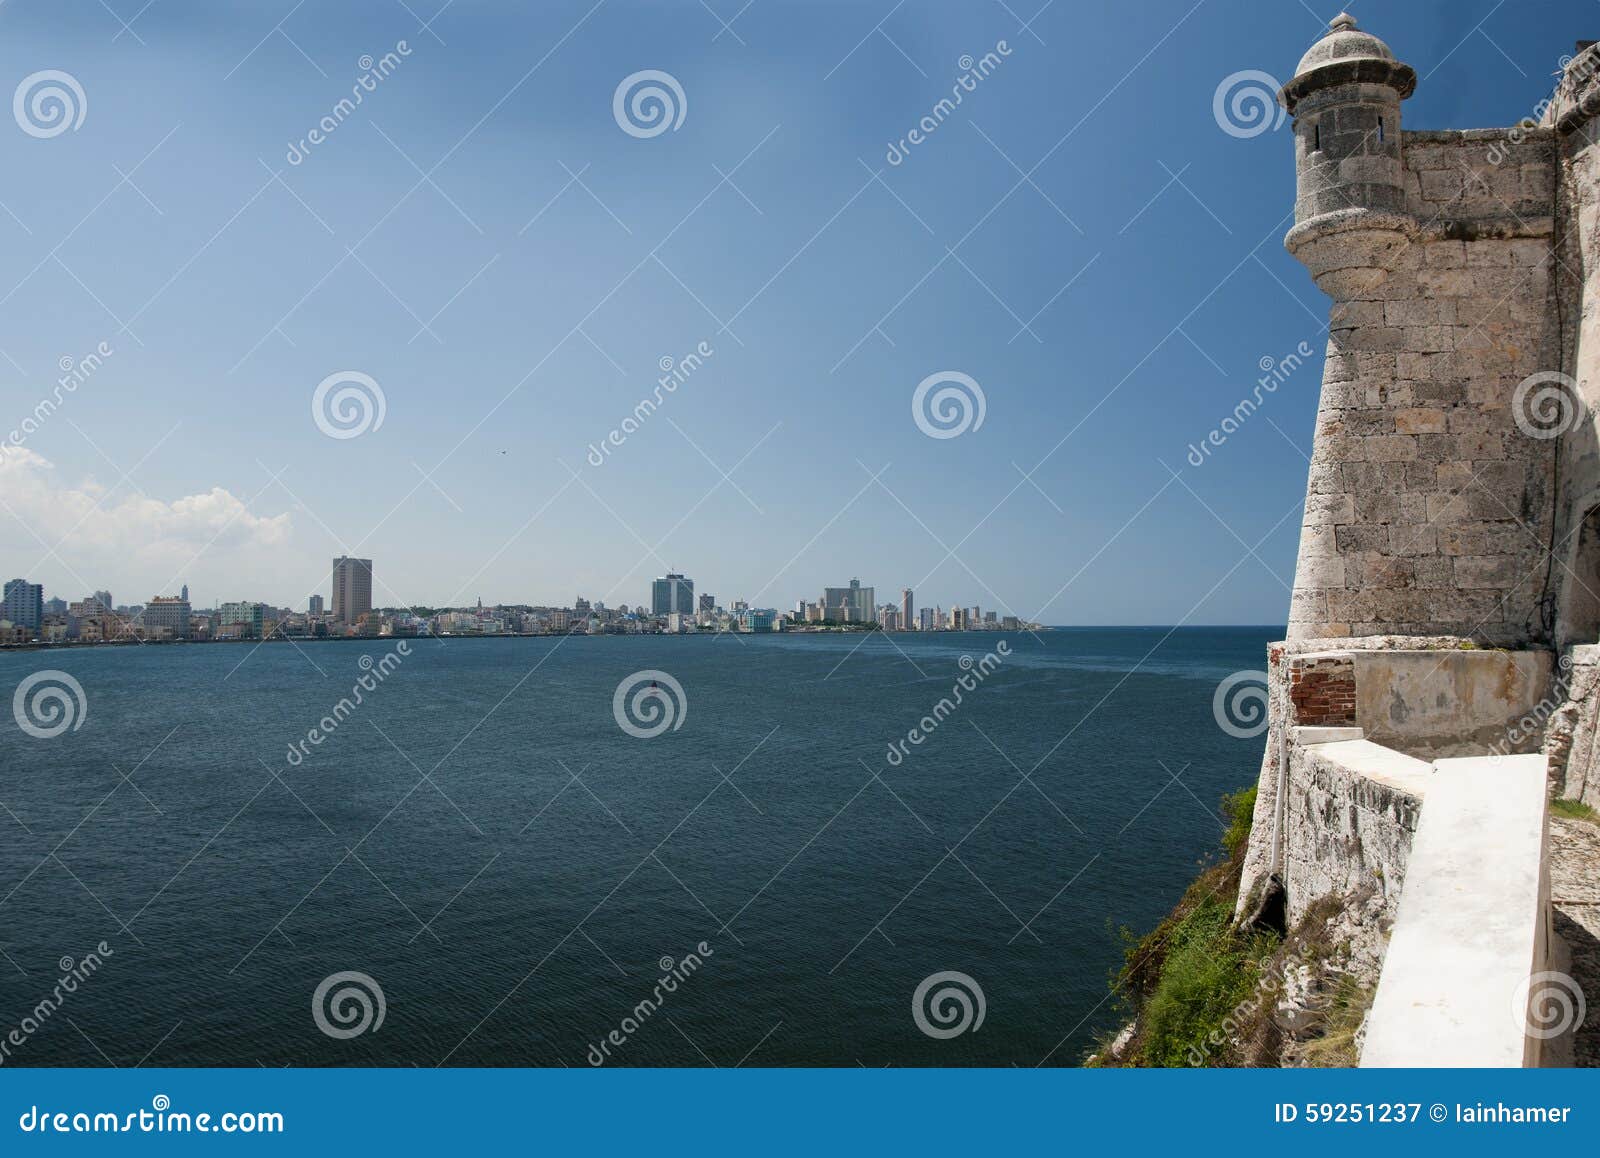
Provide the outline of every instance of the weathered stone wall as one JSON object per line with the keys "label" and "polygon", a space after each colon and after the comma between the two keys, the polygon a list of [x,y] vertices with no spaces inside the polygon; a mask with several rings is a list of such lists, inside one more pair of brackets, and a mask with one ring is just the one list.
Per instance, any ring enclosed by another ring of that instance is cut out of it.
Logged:
{"label": "weathered stone wall", "polygon": [[1315,901],[1328,896],[1348,896],[1367,885],[1381,893],[1385,910],[1391,913],[1398,898],[1432,766],[1364,739],[1306,746],[1290,744],[1284,828],[1283,868],[1289,927],[1295,927]]}
{"label": "weathered stone wall", "polygon": [[1333,638],[1382,634],[1463,635],[1501,646],[1521,646],[1548,636],[1540,610],[1547,579],[1546,551],[1553,535],[1553,442],[1522,433],[1510,403],[1520,380],[1560,364],[1551,252],[1554,142],[1550,133],[1535,129],[1515,139],[1508,133],[1404,133],[1402,154],[1411,227],[1368,284],[1338,283],[1347,296],[1334,301],[1290,621],[1289,638]]}
{"label": "weathered stone wall", "polygon": [[[1507,652],[1465,648],[1460,638],[1382,636],[1342,641],[1340,650],[1326,650],[1326,641],[1300,639],[1269,646],[1267,691],[1269,723],[1251,835],[1242,872],[1239,913],[1250,911],[1263,881],[1276,870],[1284,879],[1292,910],[1301,911],[1322,895],[1330,879],[1357,880],[1376,863],[1395,864],[1394,857],[1367,864],[1342,842],[1359,830],[1341,819],[1323,841],[1315,834],[1321,817],[1337,818],[1340,807],[1364,808],[1357,779],[1322,776],[1316,799],[1310,801],[1295,746],[1309,728],[1359,728],[1370,749],[1425,762],[1444,757],[1535,752],[1545,741],[1545,721],[1564,702],[1567,677],[1554,675],[1551,653],[1540,651]],[[1388,821],[1370,817],[1359,829],[1381,848],[1406,837]],[[1599,747],[1600,710],[1591,704],[1577,747]],[[1299,857],[1298,886],[1290,880],[1286,861]],[[1600,646],[1590,651],[1596,683],[1600,683]],[[1314,872],[1307,865],[1322,856],[1329,862]],[[1280,800],[1280,784],[1291,784]]]}
{"label": "weathered stone wall", "polygon": [[[1552,692],[1552,655],[1548,651],[1432,650],[1361,651],[1353,654],[1357,700],[1356,720],[1369,740],[1423,759],[1495,753],[1505,755],[1539,751],[1543,740],[1543,725],[1534,719]],[[1554,702],[1542,710],[1552,712]]]}
{"label": "weathered stone wall", "polygon": [[1600,810],[1600,645],[1574,646],[1563,658],[1562,678],[1566,695],[1551,716],[1545,729],[1545,751],[1553,795],[1578,800]]}

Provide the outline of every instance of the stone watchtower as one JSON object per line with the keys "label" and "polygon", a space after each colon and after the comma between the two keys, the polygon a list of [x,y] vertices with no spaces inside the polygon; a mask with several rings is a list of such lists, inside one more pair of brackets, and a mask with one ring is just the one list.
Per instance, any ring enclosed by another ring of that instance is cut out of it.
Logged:
{"label": "stone watchtower", "polygon": [[1357,29],[1353,18],[1342,14],[1302,58],[1293,79],[1283,88],[1279,99],[1295,119],[1297,190],[1294,228],[1285,241],[1288,249],[1309,267],[1318,286],[1335,298],[1349,297],[1387,269],[1394,250],[1406,244],[1414,224],[1407,214],[1401,158],[1401,101],[1412,94],[1416,81],[1414,69],[1397,61],[1383,41]]}
{"label": "stone watchtower", "polygon": [[1521,379],[1559,366],[1551,246],[1554,182],[1549,134],[1401,132],[1401,103],[1416,87],[1416,74],[1383,43],[1342,14],[1303,57],[1279,99],[1294,116],[1297,181],[1295,224],[1284,243],[1332,300],[1327,355],[1289,626],[1289,639],[1460,635],[1503,647],[1548,639],[1542,604],[1552,515],[1552,444],[1519,430],[1509,405]]}

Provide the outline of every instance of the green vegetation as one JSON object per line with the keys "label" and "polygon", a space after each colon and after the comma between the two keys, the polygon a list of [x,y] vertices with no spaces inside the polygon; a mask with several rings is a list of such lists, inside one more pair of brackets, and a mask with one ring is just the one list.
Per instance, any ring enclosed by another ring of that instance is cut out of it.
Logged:
{"label": "green vegetation", "polygon": [[1253,785],[1238,792],[1222,797],[1222,812],[1229,818],[1230,823],[1222,838],[1223,845],[1230,857],[1241,855],[1250,835],[1258,788]]}
{"label": "green vegetation", "polygon": [[1222,799],[1222,811],[1231,823],[1221,839],[1228,858],[1203,870],[1169,916],[1143,939],[1124,929],[1127,945],[1123,967],[1112,980],[1112,988],[1123,997],[1126,1011],[1138,1014],[1138,1031],[1115,1057],[1103,1044],[1097,1055],[1098,1064],[1148,1066],[1229,1065],[1228,1043],[1255,1011],[1250,1007],[1265,963],[1272,956],[1279,940],[1271,933],[1244,933],[1234,927],[1232,918],[1256,797],[1254,785]]}
{"label": "green vegetation", "polygon": [[1185,920],[1171,932],[1159,981],[1142,1009],[1144,1064],[1168,1067],[1217,1064],[1225,1059],[1218,1056],[1250,1012],[1263,961],[1271,956],[1277,941],[1270,933],[1244,937],[1233,928],[1231,897],[1225,902],[1209,896],[1200,900]]}
{"label": "green vegetation", "polygon": [[[1227,857],[1203,870],[1168,917],[1143,939],[1124,928],[1125,962],[1110,982],[1133,1029],[1125,1039],[1104,1038],[1087,1064],[1101,1066],[1352,1066],[1358,1063],[1356,1037],[1374,995],[1345,969],[1347,927],[1338,918],[1348,909],[1360,910],[1371,897],[1372,884],[1347,897],[1325,897],[1314,903],[1287,937],[1265,929],[1242,929],[1232,922],[1257,794],[1253,787],[1222,798],[1222,815],[1230,821],[1221,841]],[[1312,987],[1294,998],[1302,1023],[1293,1040],[1287,1040],[1274,1015],[1292,973]]]}
{"label": "green vegetation", "polygon": [[1600,813],[1593,808],[1577,800],[1565,799],[1555,799],[1550,802],[1550,811],[1555,816],[1567,819],[1587,821],[1591,823],[1600,824]]}

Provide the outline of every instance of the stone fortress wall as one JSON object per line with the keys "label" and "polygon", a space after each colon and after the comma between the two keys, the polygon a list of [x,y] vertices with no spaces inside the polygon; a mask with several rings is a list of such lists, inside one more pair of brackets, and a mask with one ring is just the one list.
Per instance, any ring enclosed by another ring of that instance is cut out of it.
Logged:
{"label": "stone fortress wall", "polygon": [[[1402,129],[1401,108],[1417,77],[1385,44],[1342,15],[1308,52],[1279,98],[1295,119],[1296,223],[1284,242],[1330,299],[1330,328],[1287,637],[1268,651],[1269,730],[1239,905],[1241,920],[1276,912],[1291,924],[1325,897],[1359,897],[1387,934],[1396,919],[1408,921],[1408,961],[1425,960],[1433,880],[1416,880],[1402,904],[1412,844],[1422,830],[1430,872],[1460,871],[1444,833],[1485,832],[1481,858],[1504,871],[1486,874],[1476,903],[1536,907],[1509,915],[1504,950],[1514,956],[1538,945],[1539,969],[1565,952],[1552,932],[1543,790],[1600,803],[1600,438],[1600,48],[1579,52],[1538,120],[1503,129],[1438,132]],[[1446,994],[1417,1034],[1384,1025],[1385,1040],[1474,1049],[1537,1061],[1546,1051],[1519,1039],[1486,1044],[1464,991],[1454,1011]],[[1600,908],[1565,928],[1600,949]],[[1410,982],[1385,975],[1377,1006],[1389,1012],[1412,1007],[1392,998]],[[1505,813],[1523,818],[1515,830],[1496,823],[1496,769],[1502,770]],[[1429,833],[1428,799],[1444,800]],[[1526,979],[1528,960],[1500,962]],[[1500,898],[1499,880],[1528,886]]]}

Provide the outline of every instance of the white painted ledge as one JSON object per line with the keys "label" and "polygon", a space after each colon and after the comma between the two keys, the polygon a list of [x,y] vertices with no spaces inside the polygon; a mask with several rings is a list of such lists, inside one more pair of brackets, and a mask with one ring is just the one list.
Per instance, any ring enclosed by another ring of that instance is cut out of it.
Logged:
{"label": "white painted ledge", "polygon": [[[1434,779],[1434,765],[1365,739],[1350,739],[1317,744],[1315,755],[1357,776],[1363,777],[1420,799],[1425,797]],[[1336,732],[1342,729],[1325,729]]]}
{"label": "white painted ledge", "polygon": [[1365,1067],[1519,1067],[1539,1064],[1544,1042],[1528,1033],[1527,1001],[1529,976],[1547,966],[1548,883],[1545,869],[1546,775],[1543,755],[1443,759],[1438,761],[1414,839],[1395,924],[1367,1028],[1361,1063]]}

